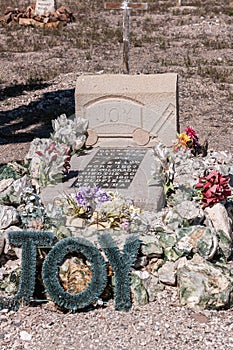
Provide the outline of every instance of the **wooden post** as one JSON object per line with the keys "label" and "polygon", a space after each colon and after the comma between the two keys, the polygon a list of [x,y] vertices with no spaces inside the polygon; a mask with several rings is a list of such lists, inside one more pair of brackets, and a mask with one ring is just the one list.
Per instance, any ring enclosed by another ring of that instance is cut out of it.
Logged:
{"label": "wooden post", "polygon": [[129,74],[130,68],[130,57],[129,53],[130,49],[130,10],[128,6],[128,1],[123,1],[122,7],[123,5],[123,66],[127,73],[128,74]]}
{"label": "wooden post", "polygon": [[131,9],[140,10],[147,10],[148,8],[148,4],[146,3],[130,3],[130,0],[123,0],[122,4],[109,3],[105,3],[105,9],[119,9],[123,10],[123,64],[124,70],[128,75],[130,71],[130,11]]}

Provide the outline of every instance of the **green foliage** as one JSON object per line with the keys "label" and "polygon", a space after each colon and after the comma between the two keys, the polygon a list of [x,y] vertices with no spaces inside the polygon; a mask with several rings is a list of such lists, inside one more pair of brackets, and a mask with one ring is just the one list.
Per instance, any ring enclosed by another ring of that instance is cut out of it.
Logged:
{"label": "green foliage", "polygon": [[54,237],[53,233],[49,232],[41,231],[12,231],[8,233],[9,237],[9,244],[18,247],[22,247],[22,263],[20,280],[18,292],[16,294],[13,298],[0,298],[0,310],[5,308],[10,309],[17,310],[21,302],[29,303],[30,298],[33,294],[35,285],[36,263],[36,250],[38,246],[51,246],[53,243]]}
{"label": "green foliage", "polygon": [[119,250],[111,236],[108,232],[104,232],[100,237],[99,235],[99,241],[105,253],[109,260],[109,262],[113,269],[115,273],[115,279],[116,283],[115,290],[115,296],[116,310],[128,311],[131,307],[130,284],[130,269],[134,262],[136,258],[140,245],[140,240],[136,236],[132,235],[127,236],[122,255]]}
{"label": "green foliage", "polygon": [[2,165],[1,167],[0,165],[0,182],[3,179],[13,178],[15,180],[19,178],[21,176],[11,167],[6,165]]}
{"label": "green foliage", "polygon": [[[107,276],[105,263],[103,258],[98,249],[92,243],[81,237],[73,238],[68,237],[57,243],[49,253],[43,265],[42,274],[43,279],[46,290],[49,294],[54,302],[63,307],[74,311],[78,309],[82,309],[88,306],[97,300],[104,290],[107,282]],[[84,291],[73,295],[65,291],[61,285],[58,278],[59,268],[62,264],[66,255],[79,250],[89,261],[91,263],[92,279],[87,289]]]}

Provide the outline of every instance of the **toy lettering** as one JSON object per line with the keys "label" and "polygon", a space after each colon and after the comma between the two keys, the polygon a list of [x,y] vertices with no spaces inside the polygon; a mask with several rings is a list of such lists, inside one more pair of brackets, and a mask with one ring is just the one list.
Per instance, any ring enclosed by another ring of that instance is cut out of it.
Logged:
{"label": "toy lettering", "polygon": [[[80,237],[70,238],[65,238],[54,245],[55,237],[53,233],[44,231],[13,231],[8,233],[10,244],[18,247],[22,247],[22,264],[19,288],[15,296],[11,298],[0,298],[0,310],[4,308],[17,310],[22,302],[28,303],[34,292],[35,287],[36,265],[36,251],[38,247],[52,247],[43,264],[42,273],[43,281],[47,292],[53,301],[59,305],[71,310],[81,309],[88,306],[97,300],[106,287],[107,281],[106,264],[99,250],[92,243],[85,239]],[[130,291],[130,268],[133,264],[136,258],[140,245],[140,241],[136,236],[132,235],[127,236],[122,254],[119,250],[111,236],[107,231],[99,236],[99,241],[115,273],[116,286],[115,291],[116,310],[129,310],[131,306]],[[59,267],[62,263],[66,254],[71,253],[79,250],[91,263],[92,279],[88,287],[85,291],[75,294],[71,294],[65,291],[60,284],[58,276]]]}

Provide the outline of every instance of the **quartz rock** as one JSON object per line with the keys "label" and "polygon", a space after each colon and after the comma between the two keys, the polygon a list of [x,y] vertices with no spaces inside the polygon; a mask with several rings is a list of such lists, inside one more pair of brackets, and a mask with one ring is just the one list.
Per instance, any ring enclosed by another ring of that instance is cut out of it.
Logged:
{"label": "quartz rock", "polygon": [[187,200],[184,200],[183,202],[175,206],[174,210],[181,216],[181,218],[188,220],[188,221],[196,219],[198,217],[202,216],[201,210],[200,209],[195,202]]}
{"label": "quartz rock", "polygon": [[149,297],[146,289],[144,286],[143,281],[136,273],[135,275],[135,271],[132,271],[131,276],[131,290],[132,300],[134,304],[139,305],[144,305],[148,303],[149,301]]}
{"label": "quartz rock", "polygon": [[219,203],[216,203],[212,208],[208,207],[204,210],[207,215],[216,231],[223,230],[225,233],[231,239],[233,238],[232,235],[232,230],[229,217],[226,209],[223,204]]}
{"label": "quartz rock", "polygon": [[148,294],[149,300],[149,302],[155,301],[157,297],[158,292],[161,292],[165,287],[160,283],[158,278],[152,275],[149,275],[148,278],[142,280],[143,282],[143,284]]}
{"label": "quartz rock", "polygon": [[17,266],[9,272],[9,274],[1,281],[0,282],[0,289],[5,291],[8,295],[16,294],[19,284],[21,272],[21,267]]}
{"label": "quartz rock", "polygon": [[141,246],[141,250],[143,255],[148,256],[148,258],[159,257],[161,257],[163,254],[163,249],[160,243],[158,238],[154,236],[147,235],[145,236],[141,236],[142,243]]}
{"label": "quartz rock", "polygon": [[215,230],[211,228],[198,225],[194,225],[187,228],[179,228],[173,233],[159,232],[159,240],[164,250],[165,259],[170,261],[174,261],[178,260],[181,256],[187,256],[192,257],[196,253],[200,254],[204,258],[209,260],[212,259],[219,249],[219,245],[221,245],[221,250],[225,252],[225,254],[230,255],[226,252],[228,252],[230,248],[230,241],[226,239],[226,237],[222,235],[221,243],[218,243],[220,236]]}
{"label": "quartz rock", "polygon": [[4,229],[19,222],[19,216],[17,211],[14,207],[10,206],[0,205],[0,229]]}
{"label": "quartz rock", "polygon": [[232,253],[232,241],[228,234],[227,235],[225,231],[220,230],[217,232],[218,240],[218,249],[219,255],[226,259],[226,260],[230,258]]}
{"label": "quartz rock", "polygon": [[147,271],[157,277],[158,275],[157,270],[158,272],[158,269],[166,262],[162,259],[153,258],[153,260],[152,258],[146,268]]}
{"label": "quartz rock", "polygon": [[[132,274],[132,275],[136,276],[141,280],[144,287],[147,293],[149,302],[154,301],[156,298],[157,297],[157,293],[164,289],[164,287],[163,285],[159,283],[159,278],[151,274],[147,271],[134,271],[133,269]],[[139,290],[142,294],[143,288],[141,287],[139,287],[138,292]],[[139,281],[138,284],[139,285],[140,285]]]}
{"label": "quartz rock", "polygon": [[192,260],[187,260],[177,267],[177,278],[179,290],[180,303],[194,309],[200,309],[204,308],[211,309],[216,309],[228,307],[232,304],[231,295],[233,288],[232,279],[229,272],[228,276],[225,269],[219,265],[217,266],[206,260],[197,253]]}
{"label": "quartz rock", "polygon": [[[10,256],[15,255],[15,256],[17,259],[22,259],[21,258],[22,249],[20,248],[14,247],[12,248],[9,243],[8,234],[9,232],[14,231],[21,231],[22,229],[16,226],[9,226],[5,231],[5,235],[4,233],[5,239],[4,254],[8,254],[9,256],[9,251],[11,252]],[[21,260],[19,262],[19,264],[21,264]],[[14,261],[16,261],[15,259]]]}
{"label": "quartz rock", "polygon": [[197,253],[206,259],[211,259],[217,251],[218,245],[218,241],[217,236],[215,230],[210,229],[203,226],[191,226],[193,227],[180,229],[177,234],[178,239],[175,247],[176,252],[183,253],[180,255],[191,255],[191,253]]}
{"label": "quartz rock", "polygon": [[1,233],[0,231],[0,257],[2,253],[3,253],[5,244],[5,235],[3,230]]}
{"label": "quartz rock", "polygon": [[14,179],[12,178],[7,178],[9,179],[4,179],[0,181],[0,198],[3,197],[5,192],[14,181]]}
{"label": "quartz rock", "polygon": [[21,194],[24,190],[26,188],[31,186],[31,180],[25,174],[24,176],[16,180],[10,179],[3,180],[1,181],[6,181],[5,185],[9,180],[9,184],[7,188],[6,187],[2,193],[0,190],[0,202],[4,204],[14,204],[19,205],[21,201]]}
{"label": "quartz rock", "polygon": [[176,284],[176,272],[175,265],[173,262],[167,261],[158,271],[159,281],[167,285],[175,286]]}

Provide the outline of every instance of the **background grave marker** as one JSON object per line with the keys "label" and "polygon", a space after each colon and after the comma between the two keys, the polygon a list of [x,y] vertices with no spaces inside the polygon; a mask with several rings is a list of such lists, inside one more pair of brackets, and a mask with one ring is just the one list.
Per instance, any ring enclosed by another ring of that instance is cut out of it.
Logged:
{"label": "background grave marker", "polygon": [[148,4],[146,3],[131,3],[130,0],[125,0],[121,2],[123,3],[122,4],[110,3],[105,3],[105,9],[108,9],[123,10],[123,63],[124,69],[129,75],[130,67],[130,10],[133,9],[138,10],[142,10],[146,11],[148,8]]}
{"label": "background grave marker", "polygon": [[46,14],[54,12],[56,9],[56,1],[54,0],[36,0],[35,14],[36,13],[38,15],[46,15]]}

